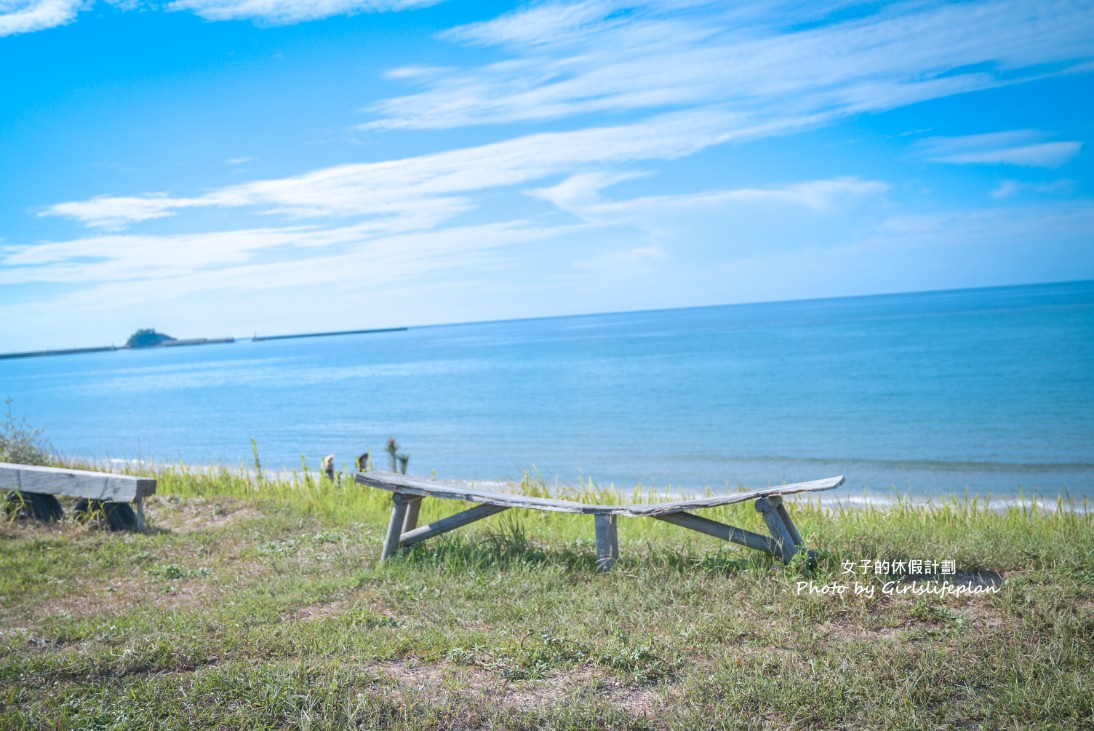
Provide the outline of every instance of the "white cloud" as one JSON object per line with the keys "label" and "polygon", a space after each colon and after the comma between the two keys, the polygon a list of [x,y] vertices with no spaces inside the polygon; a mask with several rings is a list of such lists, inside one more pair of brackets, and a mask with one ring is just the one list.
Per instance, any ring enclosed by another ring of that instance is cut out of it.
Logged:
{"label": "white cloud", "polygon": [[1011,148],[960,153],[935,159],[939,161],[961,164],[977,163],[998,164],[1006,164],[1029,167],[1059,167],[1077,154],[1082,146],[1082,142],[1070,141],[1068,142],[1042,143]]}
{"label": "white cloud", "polygon": [[1059,180],[1040,183],[1032,182],[1025,182],[1007,179],[1001,182],[991,193],[991,197],[1000,200],[1019,195],[1027,191],[1042,194],[1051,194],[1068,193],[1076,186],[1073,180]]}
{"label": "white cloud", "polygon": [[[433,5],[444,0],[176,0],[166,5],[169,10],[190,11],[210,21],[248,19],[272,25],[291,24],[339,15],[409,10]],[[0,0],[0,37],[43,30],[72,22],[80,11],[88,9],[94,4],[94,0]],[[117,9],[123,11],[136,10],[141,4],[135,0],[107,0]]]}
{"label": "white cloud", "polygon": [[17,34],[33,32],[66,24],[75,19],[76,15],[90,4],[87,0],[0,0],[0,37]]}
{"label": "white cloud", "polygon": [[919,143],[918,148],[923,157],[932,161],[955,164],[1005,164],[1026,167],[1054,168],[1063,165],[1080,152],[1082,141],[1039,142],[1035,141],[1044,137],[1044,133],[1034,130],[1014,130],[1002,132],[963,136],[926,138]]}
{"label": "white cloud", "polygon": [[1062,73],[1091,61],[1091,4],[1021,0],[991,0],[955,4],[910,2],[874,9],[864,5],[851,19],[825,21],[826,15],[847,3],[657,3],[606,1],[537,4],[491,21],[453,29],[442,36],[455,42],[500,47],[511,57],[439,77],[419,79],[424,91],[382,102],[374,108],[379,118],[363,128],[445,129],[464,125],[538,121],[591,113],[618,113],[677,106],[716,105],[749,113],[754,122],[883,110],[927,99]]}
{"label": "white cloud", "polygon": [[[503,263],[505,249],[564,234],[573,227],[534,227],[521,220],[440,230],[377,235],[365,225],[325,229],[311,227],[245,230],[170,236],[106,236],[28,246],[11,246],[0,249],[0,284],[57,283],[84,285],[79,289],[49,300],[52,311],[120,308],[216,291],[236,292],[285,289],[321,285],[384,289],[411,282],[437,272],[468,271],[474,273]],[[262,254],[276,253],[272,260],[259,260]]]}
{"label": "white cloud", "polygon": [[509,45],[521,47],[578,42],[584,29],[598,34],[605,26],[605,19],[621,4],[604,0],[593,0],[584,2],[568,3],[546,3],[525,8],[502,16],[493,20],[455,28],[441,35],[458,40],[480,45]]}
{"label": "white cloud", "polygon": [[425,229],[476,207],[468,194],[489,189],[521,184],[591,166],[628,163],[642,160],[679,158],[728,139],[755,133],[750,130],[733,130],[729,115],[701,111],[663,115],[632,124],[526,136],[481,146],[383,162],[335,166],[292,177],[260,181],[222,188],[197,198],[171,198],[160,195],[143,197],[102,197],[53,205],[39,214],[70,217],[92,226],[116,228],[126,223],[168,216],[176,209],[202,207],[237,208],[254,206],[265,212],[298,218],[368,216],[420,222],[405,224]]}
{"label": "white cloud", "polygon": [[435,4],[442,0],[176,0],[167,7],[172,10],[189,10],[206,19],[215,21],[247,19],[275,25],[296,23],[339,15],[406,10]]}
{"label": "white cloud", "polygon": [[532,195],[548,200],[557,206],[590,221],[602,222],[611,221],[616,222],[641,220],[668,213],[688,215],[705,210],[720,210],[731,204],[754,206],[767,205],[800,207],[823,213],[832,212],[847,203],[884,194],[890,187],[883,182],[845,178],[801,182],[774,187],[725,189],[675,195],[642,196],[620,201],[603,201],[599,195],[600,190],[631,176],[582,175],[573,177],[551,188],[529,191]]}
{"label": "white cloud", "polygon": [[141,197],[120,197],[98,196],[86,201],[55,204],[38,213],[39,216],[62,216],[76,219],[91,227],[110,229],[119,229],[133,223],[170,216],[177,209],[204,205],[200,199],[173,199],[161,193]]}

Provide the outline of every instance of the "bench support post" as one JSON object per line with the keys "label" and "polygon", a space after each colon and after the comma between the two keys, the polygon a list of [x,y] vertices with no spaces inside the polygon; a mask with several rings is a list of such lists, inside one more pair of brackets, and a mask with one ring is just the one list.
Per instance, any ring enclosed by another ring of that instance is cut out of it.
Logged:
{"label": "bench support post", "polygon": [[790,517],[781,496],[773,496],[767,499],[775,506],[776,511],[782,520],[796,546],[803,546],[803,540],[796,526]]}
{"label": "bench support post", "polygon": [[407,498],[407,508],[402,529],[402,533],[407,533],[413,530],[417,527],[421,505],[424,498]]}
{"label": "bench support post", "polygon": [[782,554],[781,549],[773,539],[756,533],[687,512],[680,512],[656,515],[657,519],[747,547],[766,552],[781,558]]}
{"label": "bench support post", "polygon": [[407,500],[401,493],[395,492],[393,496],[393,509],[381,556],[381,562],[391,558],[399,548],[402,530],[407,510]]}
{"label": "bench support post", "polygon": [[400,542],[402,546],[409,546],[490,516],[508,509],[506,506],[500,506],[485,504],[481,504],[434,522],[426,526],[405,532],[401,535]]}
{"label": "bench support post", "polygon": [[145,528],[145,519],[143,501],[143,497],[136,497],[134,501],[136,517],[136,526],[138,532],[144,532]]}
{"label": "bench support post", "polygon": [[617,522],[615,515],[601,514],[594,515],[598,569],[603,572],[609,571],[619,556]]}
{"label": "bench support post", "polygon": [[789,564],[801,545],[801,537],[789,516],[779,496],[759,498],[755,502],[756,510],[761,513],[775,541],[779,546],[783,562]]}

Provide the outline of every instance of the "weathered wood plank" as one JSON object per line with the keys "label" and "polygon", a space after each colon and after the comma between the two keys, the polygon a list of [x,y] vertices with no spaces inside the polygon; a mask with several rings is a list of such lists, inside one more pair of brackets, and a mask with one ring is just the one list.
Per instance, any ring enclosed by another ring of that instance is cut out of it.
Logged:
{"label": "weathered wood plank", "polygon": [[782,557],[782,552],[779,546],[772,538],[710,519],[685,512],[653,516],[657,519],[757,550],[765,551],[775,556]]}
{"label": "weathered wood plank", "polygon": [[67,496],[115,502],[128,502],[156,494],[156,480],[149,478],[79,470],[0,463],[0,489],[17,489],[24,492]]}
{"label": "weathered wood plank", "polygon": [[409,546],[498,513],[508,509],[506,506],[488,505],[478,505],[425,526],[403,533],[400,540],[403,546]]}
{"label": "weathered wood plank", "polygon": [[479,490],[471,486],[455,486],[389,472],[357,472],[355,479],[357,483],[411,496],[444,498],[514,508],[527,508],[550,511],[599,515],[649,516],[658,517],[662,515],[741,502],[772,495],[783,495],[834,489],[845,482],[842,476],[820,480],[702,498],[644,505],[589,505],[572,501],[530,497]]}

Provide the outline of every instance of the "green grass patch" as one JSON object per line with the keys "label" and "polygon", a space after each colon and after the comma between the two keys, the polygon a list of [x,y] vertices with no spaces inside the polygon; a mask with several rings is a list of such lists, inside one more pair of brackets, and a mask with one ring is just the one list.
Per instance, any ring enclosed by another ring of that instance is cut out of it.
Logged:
{"label": "green grass patch", "polygon": [[[0,728],[244,728],[251,729],[438,728],[838,728],[842,729],[1079,728],[1094,726],[1094,522],[1089,512],[1048,508],[995,511],[973,499],[879,510],[828,510],[803,499],[790,508],[808,544],[821,554],[814,571],[656,521],[620,519],[621,560],[609,575],[596,572],[591,517],[513,510],[418,546],[385,565],[377,561],[390,510],[390,493],[305,473],[279,479],[226,469],[194,470],[180,466],[155,470],[159,494],[147,502],[148,533],[119,535],[67,520],[51,525],[22,521],[0,522]],[[846,561],[953,560],[959,583],[997,587],[996,593],[953,596],[884,593],[889,581],[906,587],[912,579],[847,569]],[[704,511],[703,515],[761,532],[762,520],[749,503]],[[874,593],[800,593],[799,582],[874,586]],[[637,497],[585,485],[568,497],[593,502],[633,501]],[[423,522],[459,510],[455,502],[434,500],[423,505]],[[542,495],[545,486],[527,478],[520,489]]]}

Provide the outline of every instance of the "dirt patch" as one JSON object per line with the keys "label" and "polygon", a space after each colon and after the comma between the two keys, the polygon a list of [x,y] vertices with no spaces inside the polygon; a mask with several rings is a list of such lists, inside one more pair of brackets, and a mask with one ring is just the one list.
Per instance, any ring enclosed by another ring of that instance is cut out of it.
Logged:
{"label": "dirt patch", "polygon": [[171,498],[156,498],[146,501],[146,515],[150,526],[185,534],[220,528],[264,517],[259,509],[243,504],[241,500],[227,498],[214,500],[198,498],[179,499]]}
{"label": "dirt patch", "polygon": [[198,579],[165,583],[147,578],[128,578],[104,584],[81,582],[68,595],[44,602],[36,608],[35,614],[43,618],[67,617],[80,618],[97,615],[119,614],[133,609],[149,606],[160,608],[172,608],[203,600],[216,592],[216,586],[210,581]]}
{"label": "dirt patch", "polygon": [[339,599],[327,602],[322,602],[301,607],[295,610],[284,619],[290,621],[299,621],[306,622],[313,621],[340,614],[345,611],[346,605],[346,600]]}
{"label": "dirt patch", "polygon": [[523,711],[545,706],[550,706],[575,696],[580,696],[597,698],[631,714],[640,716],[651,714],[657,706],[658,692],[649,687],[635,687],[622,684],[596,667],[585,665],[563,670],[554,671],[541,681],[524,681],[506,684],[505,693],[499,698],[503,704]]}
{"label": "dirt patch", "polygon": [[114,614],[123,612],[141,603],[147,594],[146,582],[129,579],[103,583],[75,579],[67,581],[67,593],[63,596],[48,600],[36,605],[33,612],[34,616],[39,619],[62,617],[83,617],[99,614]]}
{"label": "dirt patch", "polygon": [[845,615],[840,615],[832,620],[818,625],[818,631],[824,636],[844,641],[869,641],[897,639],[905,632],[900,627],[878,626],[865,626],[862,622]]}
{"label": "dirt patch", "polygon": [[972,572],[959,571],[951,576],[934,576],[933,579],[937,581],[946,581],[955,586],[963,586],[970,589],[999,588],[1003,586],[1006,577],[1000,572],[992,571]]}
{"label": "dirt patch", "polygon": [[595,699],[608,703],[633,715],[650,715],[658,706],[659,691],[651,687],[635,687],[624,685],[596,666],[584,665],[554,671],[542,680],[509,681],[493,670],[480,667],[420,662],[413,658],[369,665],[371,670],[401,689],[432,693],[440,689],[462,696],[523,711],[552,706],[568,700]]}

